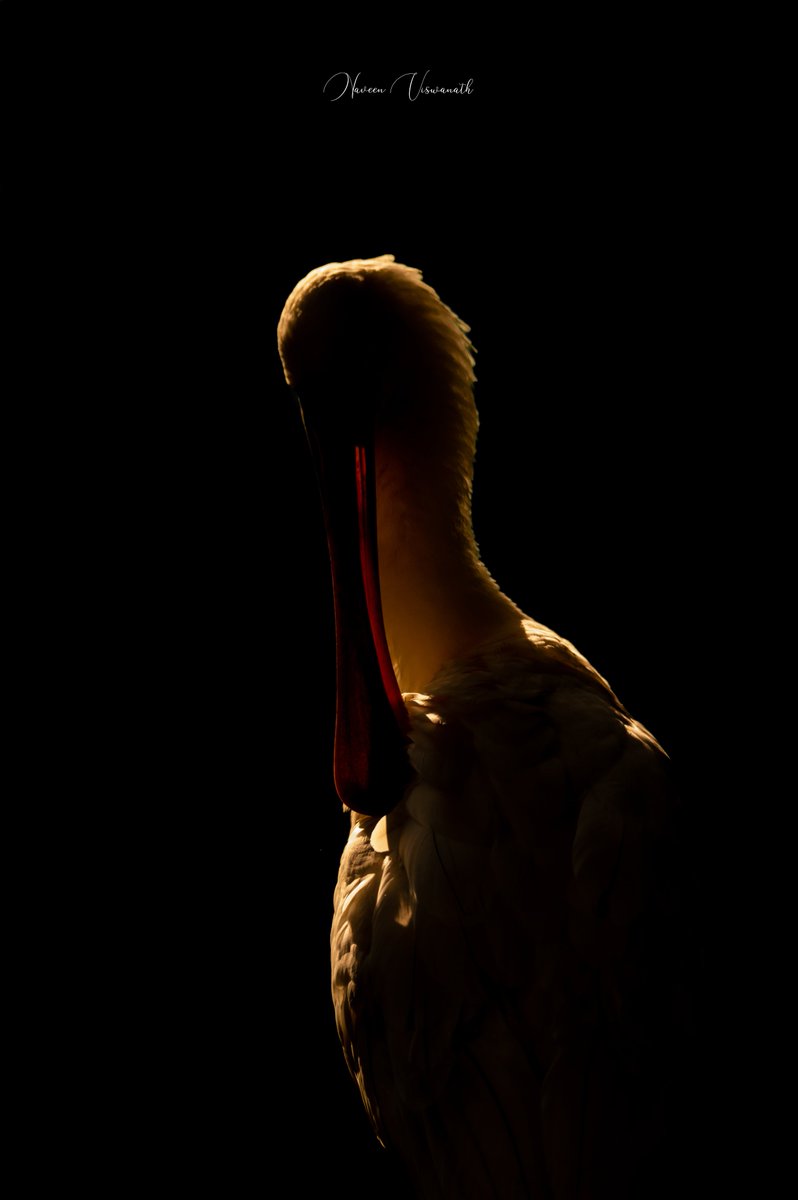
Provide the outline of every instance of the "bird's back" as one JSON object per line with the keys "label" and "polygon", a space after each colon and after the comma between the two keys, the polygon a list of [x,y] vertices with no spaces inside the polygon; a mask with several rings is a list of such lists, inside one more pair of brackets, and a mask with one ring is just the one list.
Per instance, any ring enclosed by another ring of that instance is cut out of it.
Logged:
{"label": "bird's back", "polygon": [[678,1146],[670,1088],[680,1083],[678,1063],[687,1057],[692,1018],[684,983],[685,876],[678,843],[678,807],[669,784],[667,758],[652,737],[629,717],[603,680],[570,645],[531,621],[520,636],[487,647],[440,673],[426,693],[407,696],[416,779],[397,808],[381,819],[352,817],[351,835],[342,858],[331,941],[335,1012],[346,1059],[379,1137],[404,1157],[422,1195],[443,1198],[586,1200],[656,1197]]}

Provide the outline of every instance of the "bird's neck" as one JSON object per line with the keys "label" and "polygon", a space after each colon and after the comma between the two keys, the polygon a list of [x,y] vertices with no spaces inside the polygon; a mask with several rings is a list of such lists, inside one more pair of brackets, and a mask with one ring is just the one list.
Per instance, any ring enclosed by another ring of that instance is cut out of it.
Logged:
{"label": "bird's neck", "polygon": [[377,513],[380,586],[385,630],[400,689],[404,692],[423,691],[446,663],[462,658],[484,643],[511,635],[519,631],[522,613],[500,590],[480,561],[471,526],[469,489],[448,486],[431,465],[426,472],[414,469],[412,477],[400,469],[378,470]]}

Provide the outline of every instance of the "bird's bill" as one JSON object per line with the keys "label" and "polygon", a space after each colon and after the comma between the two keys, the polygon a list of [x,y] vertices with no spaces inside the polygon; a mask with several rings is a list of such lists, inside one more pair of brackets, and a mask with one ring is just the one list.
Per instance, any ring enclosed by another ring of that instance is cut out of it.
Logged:
{"label": "bird's bill", "polygon": [[305,421],[318,472],[331,562],[336,638],[337,695],[334,758],[334,775],[337,792],[343,803],[360,814],[381,815],[391,810],[401,797],[411,774],[407,753],[408,715],[396,680],[387,643],[381,607],[377,551],[373,440],[369,437],[353,440],[336,436],[320,439]]}

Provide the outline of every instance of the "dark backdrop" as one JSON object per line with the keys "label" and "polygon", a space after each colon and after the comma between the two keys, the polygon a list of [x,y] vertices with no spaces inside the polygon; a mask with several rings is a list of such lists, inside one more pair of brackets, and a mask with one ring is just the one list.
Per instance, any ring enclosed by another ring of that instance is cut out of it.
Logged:
{"label": "dark backdrop", "polygon": [[[79,920],[65,967],[90,1053],[81,1057],[70,1035],[57,1040],[65,1107],[77,1106],[81,1135],[65,1137],[65,1153],[96,1179],[206,1186],[218,1196],[281,1191],[285,1168],[303,1195],[316,1177],[344,1173],[348,1197],[402,1194],[397,1168],[378,1153],[342,1064],[329,1005],[327,947],[332,891],[346,828],[330,779],[334,686],[330,593],[320,512],[297,411],[281,377],[275,329],[285,297],[306,271],[329,260],[389,253],[416,267],[473,330],[481,421],[474,504],[477,537],[488,568],[518,605],[575,642],[669,751],[693,813],[709,931],[729,909],[718,813],[717,729],[734,700],[720,695],[713,638],[731,565],[715,475],[718,229],[714,120],[699,93],[648,54],[584,69],[562,50],[489,67],[478,52],[407,58],[333,50],[309,64],[286,43],[263,50],[262,32],[206,29],[198,42],[180,33],[147,39],[146,70],[107,52],[96,84],[51,113],[53,194],[36,211],[47,263],[60,393],[44,439],[67,482],[48,515],[54,578],[65,601],[56,620],[64,702],[74,717],[62,753],[79,796],[61,822],[79,842]],[[323,83],[338,71],[379,87],[412,70],[443,86],[473,81],[471,94],[326,96]],[[726,999],[733,971],[724,935],[711,944],[707,1007],[716,1006],[706,1055],[725,1059]],[[742,1050],[734,1070],[751,1074]]]}

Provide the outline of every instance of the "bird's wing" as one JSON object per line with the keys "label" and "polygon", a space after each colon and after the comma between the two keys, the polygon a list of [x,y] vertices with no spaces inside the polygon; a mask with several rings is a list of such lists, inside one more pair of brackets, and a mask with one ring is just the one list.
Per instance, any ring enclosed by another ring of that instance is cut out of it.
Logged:
{"label": "bird's wing", "polygon": [[674,802],[668,782],[667,759],[655,741],[628,717],[595,674],[572,662],[509,646],[478,658],[439,681],[433,695],[408,698],[414,737],[410,756],[419,778],[401,806],[383,820],[355,820],[341,866],[332,936],[334,1001],[343,1048],[377,1131],[405,1155],[427,1195],[490,1196],[621,1197],[666,1132],[663,1075],[670,1076],[687,1023],[679,967],[680,874],[673,857]]}

